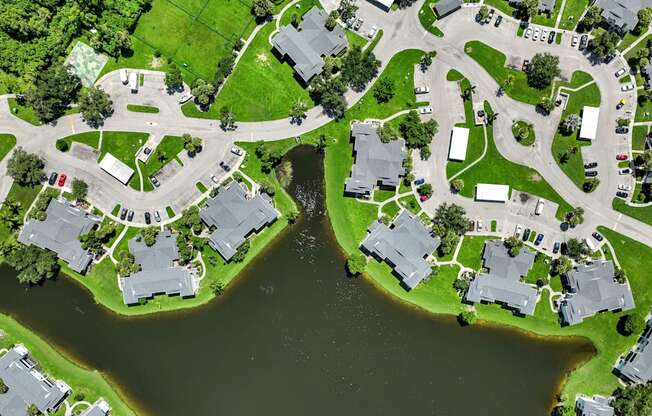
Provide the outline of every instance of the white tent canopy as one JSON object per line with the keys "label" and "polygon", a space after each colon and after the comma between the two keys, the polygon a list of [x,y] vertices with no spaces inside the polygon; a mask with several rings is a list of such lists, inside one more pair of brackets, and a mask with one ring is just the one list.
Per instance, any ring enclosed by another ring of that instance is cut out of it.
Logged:
{"label": "white tent canopy", "polygon": [[579,137],[582,139],[591,140],[595,140],[597,135],[598,124],[599,116],[600,109],[596,107],[584,106],[582,114],[582,123]]}
{"label": "white tent canopy", "polygon": [[450,145],[449,152],[449,159],[451,160],[464,161],[466,157],[466,153],[467,149],[469,134],[469,129],[461,127],[454,127],[451,133]]}
{"label": "white tent canopy", "polygon": [[508,185],[488,184],[476,184],[476,200],[478,201],[501,202],[505,202],[509,200],[510,187]]}
{"label": "white tent canopy", "polygon": [[104,157],[99,164],[100,168],[109,174],[122,183],[126,185],[134,174],[134,170],[119,160],[109,153],[107,153]]}

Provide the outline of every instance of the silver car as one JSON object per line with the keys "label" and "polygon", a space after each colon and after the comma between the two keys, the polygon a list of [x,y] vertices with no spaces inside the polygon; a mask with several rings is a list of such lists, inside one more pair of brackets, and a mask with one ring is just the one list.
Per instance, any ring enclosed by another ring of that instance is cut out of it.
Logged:
{"label": "silver car", "polygon": [[243,150],[236,146],[232,146],[230,151],[234,154],[238,156],[242,156],[243,154]]}
{"label": "silver car", "polygon": [[625,92],[630,91],[634,89],[634,85],[631,83],[630,83],[623,85],[621,88],[622,91]]}

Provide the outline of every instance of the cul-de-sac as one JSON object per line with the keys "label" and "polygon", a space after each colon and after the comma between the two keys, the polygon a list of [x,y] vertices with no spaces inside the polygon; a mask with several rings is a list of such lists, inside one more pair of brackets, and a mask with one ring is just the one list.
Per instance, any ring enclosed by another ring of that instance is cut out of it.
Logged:
{"label": "cul-de-sac", "polygon": [[361,415],[652,416],[652,0],[0,0],[0,416]]}

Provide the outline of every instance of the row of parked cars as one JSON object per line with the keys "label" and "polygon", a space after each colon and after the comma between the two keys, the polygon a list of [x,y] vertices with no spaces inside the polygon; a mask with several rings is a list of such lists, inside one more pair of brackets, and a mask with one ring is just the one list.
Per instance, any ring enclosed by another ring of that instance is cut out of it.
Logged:
{"label": "row of parked cars", "polygon": [[547,31],[549,30],[536,27],[535,28],[527,27],[524,33],[524,38],[529,39],[531,35],[533,41],[539,41],[546,42],[551,45],[555,40],[557,33],[553,30]]}
{"label": "row of parked cars", "polygon": [[48,180],[48,184],[53,187],[56,183],[60,188],[64,186],[67,179],[67,175],[64,173],[59,174],[56,172],[52,172],[49,177]]}
{"label": "row of parked cars", "polygon": [[[133,219],[135,214],[133,210],[129,210],[123,207],[120,213],[120,219],[124,221],[125,219],[130,222],[134,220]],[[149,212],[145,212],[144,215],[145,223],[149,225],[151,222],[152,216]],[[161,222],[161,217],[159,211],[154,211],[154,218],[156,222]]]}

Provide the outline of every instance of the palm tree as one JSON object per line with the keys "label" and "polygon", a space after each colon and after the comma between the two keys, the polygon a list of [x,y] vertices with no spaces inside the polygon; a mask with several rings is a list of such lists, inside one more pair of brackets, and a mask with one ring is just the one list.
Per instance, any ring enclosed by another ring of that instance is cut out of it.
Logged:
{"label": "palm tree", "polygon": [[5,200],[5,202],[1,205],[12,214],[14,215],[18,215],[21,205],[21,203],[10,198],[9,198]]}
{"label": "palm tree", "polygon": [[504,89],[507,89],[513,85],[514,77],[512,74],[508,74],[506,78],[503,80],[503,84],[502,85]]}

